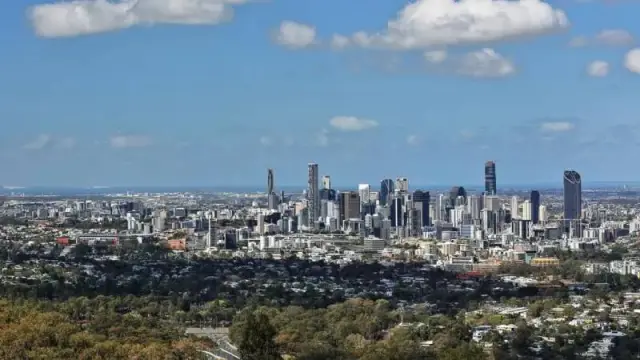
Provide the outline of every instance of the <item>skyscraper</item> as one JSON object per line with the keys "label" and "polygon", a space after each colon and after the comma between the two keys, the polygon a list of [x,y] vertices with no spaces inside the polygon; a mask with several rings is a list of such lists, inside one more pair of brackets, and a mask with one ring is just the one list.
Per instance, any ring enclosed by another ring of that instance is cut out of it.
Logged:
{"label": "skyscraper", "polygon": [[345,220],[354,219],[360,219],[360,198],[357,192],[349,191],[351,192],[341,192],[339,195],[339,216],[340,214],[339,222],[340,222],[339,226],[342,226],[342,222]]}
{"label": "skyscraper", "polygon": [[267,182],[267,195],[269,195],[273,193],[274,191],[274,173],[273,169],[268,169],[268,172],[267,177],[268,175]]}
{"label": "skyscraper", "polygon": [[413,192],[413,200],[414,208],[420,211],[420,215],[421,219],[420,223],[422,227],[430,225],[430,215],[429,211],[430,197],[430,192],[426,191],[417,190]]}
{"label": "skyscraper", "polygon": [[395,187],[394,186],[394,181],[391,179],[385,179],[381,181],[381,183],[379,197],[380,205],[384,206],[388,204],[392,195],[394,192]]}
{"label": "skyscraper", "polygon": [[322,178],[322,188],[325,189],[331,189],[331,177],[328,175],[324,175]]}
{"label": "skyscraper", "polygon": [[535,224],[539,223],[540,219],[540,195],[539,191],[533,190],[530,195],[531,209],[531,219],[533,224]]}
{"label": "skyscraper", "polygon": [[582,201],[581,196],[581,176],[577,171],[571,170],[566,170],[563,177],[564,209],[564,213],[565,227],[567,227],[571,221],[579,220],[581,216]]}
{"label": "skyscraper", "polygon": [[314,163],[308,163],[308,187],[307,191],[309,222],[309,226],[311,226],[317,222],[320,212],[319,182],[318,164]]}
{"label": "skyscraper", "polygon": [[485,191],[486,195],[497,195],[496,172],[495,164],[493,161],[489,161],[485,163]]}

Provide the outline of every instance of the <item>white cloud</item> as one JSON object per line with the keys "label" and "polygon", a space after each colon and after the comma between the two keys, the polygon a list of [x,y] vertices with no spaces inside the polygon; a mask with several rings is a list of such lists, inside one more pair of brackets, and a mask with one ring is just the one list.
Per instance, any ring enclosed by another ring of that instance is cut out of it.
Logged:
{"label": "white cloud", "polygon": [[328,146],[330,141],[329,138],[329,131],[325,129],[323,129],[320,133],[316,134],[316,136],[315,141],[318,146],[324,147]]}
{"label": "white cloud", "polygon": [[62,149],[70,149],[76,146],[76,139],[72,137],[65,137],[60,139],[56,142],[56,147]]}
{"label": "white cloud", "polygon": [[138,25],[171,24],[196,25],[214,25],[233,18],[232,5],[245,4],[246,0],[101,0],[75,0],[32,6],[27,13],[37,35],[45,37],[67,37],[99,33],[124,29]]}
{"label": "white cloud", "polygon": [[271,146],[273,143],[272,139],[270,137],[266,136],[261,136],[259,140],[260,144],[264,146]]}
{"label": "white cloud", "polygon": [[397,18],[390,21],[384,31],[372,34],[361,31],[350,36],[349,42],[355,46],[404,50],[423,48],[441,45],[465,44],[498,41],[514,38],[538,35],[565,29],[570,25],[564,12],[540,0],[416,0],[407,5],[398,14]]}
{"label": "white cloud", "polygon": [[378,126],[378,122],[373,120],[359,118],[351,116],[338,116],[330,119],[330,125],[335,128],[342,131],[360,131],[369,129],[374,128]]}
{"label": "white cloud", "polygon": [[457,72],[463,75],[475,77],[503,77],[511,75],[515,72],[515,67],[512,62],[493,50],[493,49],[486,48],[481,50],[469,53],[463,56],[457,65]]}
{"label": "white cloud", "polygon": [[333,35],[331,42],[331,47],[335,49],[342,49],[348,46],[350,42],[349,38],[345,36],[341,35]]}
{"label": "white cloud", "polygon": [[444,62],[447,59],[448,55],[446,51],[444,50],[435,50],[433,51],[428,51],[424,53],[424,57],[427,62],[436,64]]}
{"label": "white cloud", "polygon": [[31,141],[23,145],[23,149],[30,150],[41,150],[50,145],[51,144],[53,139],[51,135],[47,134],[42,134],[37,137]]}
{"label": "white cloud", "polygon": [[587,74],[593,77],[604,77],[608,75],[609,71],[609,65],[607,62],[598,60],[599,61],[594,61],[587,66]]}
{"label": "white cloud", "polygon": [[554,133],[571,131],[575,128],[575,124],[565,121],[559,121],[557,122],[544,122],[540,124],[540,130],[544,132],[552,132]]}
{"label": "white cloud", "polygon": [[116,136],[112,136],[109,140],[111,147],[120,149],[125,148],[134,148],[145,147],[151,145],[152,141],[150,137],[141,135],[120,135]]}
{"label": "white cloud", "polygon": [[290,21],[283,21],[280,26],[275,37],[275,41],[280,45],[294,49],[299,49],[308,47],[312,45],[316,42],[316,31],[314,27],[307,25]]}
{"label": "white cloud", "polygon": [[635,41],[634,37],[627,30],[613,29],[604,29],[592,38],[581,36],[571,39],[569,45],[573,47],[583,47],[589,45],[612,46],[621,47],[633,45]]}
{"label": "white cloud", "polygon": [[636,49],[631,50],[626,54],[625,59],[625,67],[630,71],[635,73],[640,74],[640,48],[636,48]]}
{"label": "white cloud", "polygon": [[485,48],[480,50],[461,55],[449,55],[445,50],[428,51],[423,54],[425,60],[431,69],[440,71],[449,72],[465,76],[491,78],[508,76],[515,73],[515,65],[509,60],[494,50],[489,48]]}
{"label": "white cloud", "polygon": [[420,142],[420,138],[416,135],[409,135],[406,140],[407,144],[414,146],[419,144]]}
{"label": "white cloud", "polygon": [[604,45],[613,46],[627,46],[632,45],[635,41],[634,37],[628,32],[624,30],[614,29],[609,30],[604,30],[599,33],[595,38],[596,43]]}
{"label": "white cloud", "polygon": [[589,39],[583,36],[579,36],[571,39],[569,43],[569,46],[574,47],[581,47],[585,46],[589,44]]}

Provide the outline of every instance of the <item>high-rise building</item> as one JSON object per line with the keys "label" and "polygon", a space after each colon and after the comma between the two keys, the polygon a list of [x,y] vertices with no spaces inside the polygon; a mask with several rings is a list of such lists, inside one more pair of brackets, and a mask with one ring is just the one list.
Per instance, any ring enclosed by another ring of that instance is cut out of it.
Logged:
{"label": "high-rise building", "polygon": [[564,171],[564,180],[563,184],[564,194],[564,219],[569,220],[573,220],[580,219],[581,215],[582,200],[581,199],[581,177],[578,172],[571,170]]}
{"label": "high-rise building", "polygon": [[430,193],[427,191],[417,190],[413,192],[413,202],[414,208],[420,212],[420,227],[430,226],[430,215],[429,211],[430,199]]}
{"label": "high-rise building", "polygon": [[358,193],[351,191],[339,193],[339,224],[341,227],[343,220],[356,219],[360,219],[360,198]]}
{"label": "high-rise building", "polygon": [[521,219],[526,221],[530,221],[532,218],[532,214],[533,210],[531,201],[529,200],[525,200],[522,205],[522,214]]}
{"label": "high-rise building", "polygon": [[496,171],[495,164],[492,160],[485,163],[485,193],[488,195],[495,195],[497,194]]}
{"label": "high-rise building", "polygon": [[393,180],[391,179],[385,179],[381,181],[381,183],[379,197],[380,205],[384,206],[388,204],[389,204],[390,201],[395,189]]}
{"label": "high-rise building", "polygon": [[539,191],[533,190],[530,194],[530,199],[532,211],[531,215],[531,219],[533,224],[538,224],[540,220],[540,195]]}
{"label": "high-rise building", "polygon": [[510,204],[511,215],[512,219],[515,219],[520,218],[519,207],[519,200],[518,196],[513,195],[511,199],[511,206]]}
{"label": "high-rise building", "polygon": [[565,227],[565,231],[568,232],[571,225],[573,223],[580,220],[581,216],[582,202],[581,195],[581,176],[577,171],[571,170],[565,170],[563,176],[564,213]]}
{"label": "high-rise building", "polygon": [[322,189],[327,189],[325,190],[331,189],[331,177],[327,175],[324,175],[322,178]]}
{"label": "high-rise building", "polygon": [[401,194],[407,194],[409,190],[408,179],[403,177],[398,177],[396,180],[395,185],[395,189],[396,191],[400,191]]}
{"label": "high-rise building", "polygon": [[371,189],[369,184],[359,184],[358,187],[358,191],[360,198],[361,203],[369,203]]}
{"label": "high-rise building", "polygon": [[319,180],[318,164],[314,163],[308,163],[308,188],[307,190],[309,226],[311,226],[317,222],[320,214]]}
{"label": "high-rise building", "polygon": [[273,193],[274,191],[274,173],[273,169],[268,169],[268,172],[267,177],[268,175],[267,182],[267,195],[269,195]]}

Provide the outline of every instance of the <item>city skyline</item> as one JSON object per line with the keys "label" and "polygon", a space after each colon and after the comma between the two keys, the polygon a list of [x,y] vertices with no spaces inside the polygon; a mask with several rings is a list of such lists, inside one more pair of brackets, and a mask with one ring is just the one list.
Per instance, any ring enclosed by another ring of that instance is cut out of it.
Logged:
{"label": "city skyline", "polygon": [[[0,117],[5,125],[0,138],[0,183],[8,186],[177,185],[258,185],[266,168],[277,168],[280,184],[304,184],[299,167],[312,159],[336,176],[335,184],[371,182],[399,174],[422,184],[481,183],[478,168],[488,158],[496,162],[502,184],[557,182],[557,173],[576,167],[586,179],[605,181],[632,181],[640,178],[640,169],[626,165],[621,154],[640,151],[640,129],[636,117],[640,107],[635,99],[640,79],[640,46],[637,41],[640,25],[627,15],[640,12],[640,2],[568,1],[563,2],[515,1],[484,2],[436,0],[372,2],[363,0],[310,2],[275,0],[267,2],[208,0],[170,8],[167,4],[188,4],[184,0],[162,1],[136,0],[139,5],[129,10],[130,0],[115,2],[89,0],[62,2],[32,0],[2,4],[0,42],[5,50],[0,77]],[[504,20],[504,26],[490,26],[496,18]],[[460,26],[466,13],[472,26]],[[493,29],[478,34],[468,29]],[[610,172],[612,165],[625,172]]]}

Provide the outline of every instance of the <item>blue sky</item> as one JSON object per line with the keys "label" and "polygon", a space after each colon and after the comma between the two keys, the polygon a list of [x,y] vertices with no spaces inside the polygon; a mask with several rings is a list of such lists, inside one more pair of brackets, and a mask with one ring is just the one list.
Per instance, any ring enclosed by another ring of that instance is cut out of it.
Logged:
{"label": "blue sky", "polygon": [[499,184],[561,183],[563,169],[573,168],[581,172],[585,181],[630,181],[640,179],[640,169],[631,161],[640,149],[640,49],[640,2],[632,0],[606,1],[509,2],[484,0],[418,0],[409,5],[404,1],[338,0],[164,0],[86,1],[50,3],[30,0],[3,2],[0,14],[0,139],[0,184],[11,186],[46,185],[259,185],[266,182],[266,167],[275,168],[277,184],[303,185],[308,161],[318,162],[322,174],[331,174],[334,184],[347,185],[405,176],[414,184],[435,185],[482,183],[484,161],[495,160]]}

